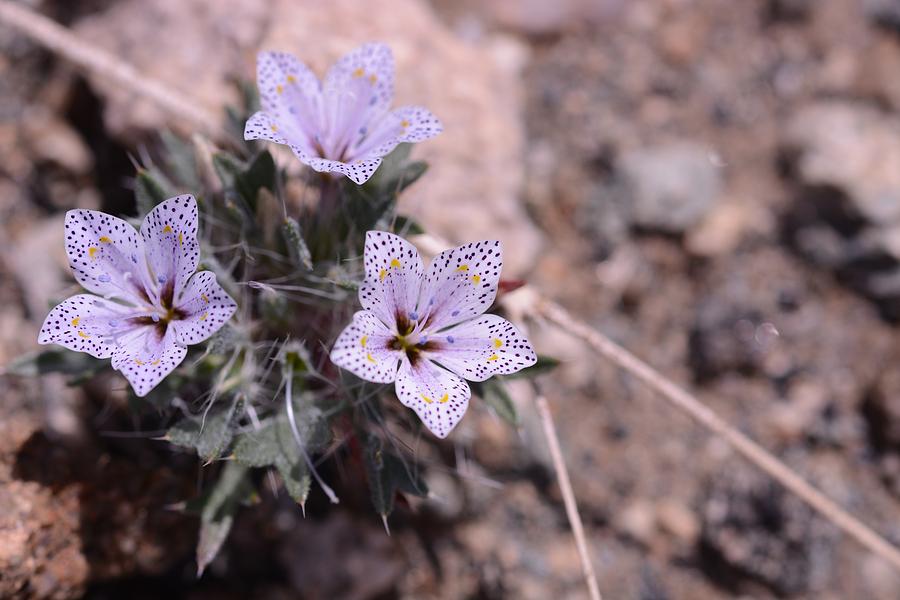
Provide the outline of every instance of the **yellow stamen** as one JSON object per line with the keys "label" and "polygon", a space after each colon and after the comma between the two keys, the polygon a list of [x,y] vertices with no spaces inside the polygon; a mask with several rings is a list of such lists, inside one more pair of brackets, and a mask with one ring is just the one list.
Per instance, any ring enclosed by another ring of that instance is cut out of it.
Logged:
{"label": "yellow stamen", "polygon": [[72,326],[77,327],[80,321],[80,317],[75,317],[71,322]]}
{"label": "yellow stamen", "polygon": [[496,354],[494,354],[487,359],[488,362],[495,361],[499,359],[499,356]]}
{"label": "yellow stamen", "polygon": [[371,353],[367,353],[366,357],[368,361],[373,362],[371,363],[376,363],[377,361],[372,355]]}
{"label": "yellow stamen", "polygon": [[361,67],[356,68],[352,73],[352,77],[357,78],[361,77],[365,74],[365,70]]}
{"label": "yellow stamen", "polygon": [[469,268],[468,265],[463,265],[459,266],[456,270],[458,272],[463,272],[468,271]]}
{"label": "yellow stamen", "polygon": [[288,75],[287,78],[287,82],[291,84],[297,83],[296,82],[297,80],[295,76],[293,75]]}
{"label": "yellow stamen", "polygon": [[441,398],[439,401],[441,403],[445,403],[449,401],[449,396],[446,392]]}
{"label": "yellow stamen", "polygon": [[88,250],[89,258],[94,259],[97,252],[98,252],[98,248],[94,247],[89,247]]}
{"label": "yellow stamen", "polygon": [[379,275],[380,282],[381,280],[382,282],[385,278],[387,274],[387,270],[385,269],[381,269]]}
{"label": "yellow stamen", "polygon": [[429,404],[433,402],[433,400],[427,396],[423,395],[425,394],[420,394],[420,395],[425,402]]}
{"label": "yellow stamen", "polygon": [[284,89],[282,85],[280,84],[279,83],[276,87],[276,91],[279,95],[283,93]]}
{"label": "yellow stamen", "polygon": [[277,125],[273,124],[271,124],[270,127],[271,131],[276,132],[278,131],[278,129]]}
{"label": "yellow stamen", "polygon": [[363,336],[360,341],[361,346],[364,347],[365,347],[367,342],[368,336]]}
{"label": "yellow stamen", "polygon": [[145,364],[144,362],[139,359],[134,359],[134,361],[137,365],[142,366]]}
{"label": "yellow stamen", "polygon": [[206,294],[202,293],[201,294],[201,299],[206,303],[210,302]]}
{"label": "yellow stamen", "polygon": [[109,237],[105,236],[101,236],[98,240],[102,243],[111,243],[111,239]]}
{"label": "yellow stamen", "polygon": [[89,339],[91,336],[82,331],[78,331],[77,333],[79,337],[86,339]]}
{"label": "yellow stamen", "polygon": [[183,245],[183,237],[182,232],[179,232],[178,237],[179,245]]}
{"label": "yellow stamen", "polygon": [[157,359],[151,363],[154,366],[159,365],[161,361],[161,359]]}
{"label": "yellow stamen", "polygon": [[394,258],[390,263],[390,267],[395,268],[402,268],[402,264],[398,259]]}
{"label": "yellow stamen", "polygon": [[481,276],[477,274],[476,274],[472,276],[472,282],[477,285],[481,280]]}
{"label": "yellow stamen", "polygon": [[493,341],[494,347],[496,348],[498,348],[502,347],[503,343],[502,339],[496,338]]}
{"label": "yellow stamen", "polygon": [[377,77],[374,73],[369,76],[369,80],[371,84],[375,84],[377,81]]}
{"label": "yellow stamen", "polygon": [[204,313],[200,316],[199,320],[204,321],[208,318],[208,313]]}
{"label": "yellow stamen", "polygon": [[406,128],[410,126],[410,122],[408,120],[404,119],[401,122],[401,127],[405,129]]}

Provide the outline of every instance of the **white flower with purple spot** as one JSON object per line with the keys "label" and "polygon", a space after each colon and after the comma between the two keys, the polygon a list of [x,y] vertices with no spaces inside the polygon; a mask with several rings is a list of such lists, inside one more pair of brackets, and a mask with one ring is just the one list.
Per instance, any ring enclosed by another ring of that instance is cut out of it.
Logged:
{"label": "white flower with purple spot", "polygon": [[257,67],[258,87],[263,110],[254,114],[246,123],[244,134],[246,140],[264,139],[289,146],[300,161],[319,172],[342,173],[358,184],[366,182],[389,153],[401,142],[419,142],[433,137],[442,131],[442,124],[429,110],[416,106],[407,106],[390,110],[394,89],[394,60],[390,48],[381,43],[368,43],[352,51],[332,66],[321,84],[310,69],[289,54],[274,52],[259,53]]}
{"label": "white flower with purple spot", "polygon": [[169,199],[155,207],[146,217],[139,233],[127,222],[98,211],[73,209],[65,215],[65,243],[69,262],[77,281],[92,294],[75,295],[53,308],[42,326],[38,340],[40,344],[56,344],[100,358],[112,358],[112,366],[123,373],[138,396],[144,396],[185,359],[188,345],[202,342],[222,327],[235,311],[237,305],[218,284],[213,273],[206,271],[195,273],[199,260],[197,204],[192,196],[184,195]]}
{"label": "white flower with purple spot", "polygon": [[498,316],[484,313],[494,303],[503,262],[500,241],[483,241],[469,244],[439,253],[426,271],[416,248],[400,237],[387,232],[371,231],[367,234],[364,254],[365,280],[358,293],[362,308],[339,336],[331,353],[331,360],[337,365],[368,381],[383,383],[395,382],[396,395],[404,405],[413,409],[429,429],[440,438],[445,438],[465,414],[472,391],[464,380],[483,381],[494,375],[513,373],[534,364],[537,359],[531,344],[510,322]]}

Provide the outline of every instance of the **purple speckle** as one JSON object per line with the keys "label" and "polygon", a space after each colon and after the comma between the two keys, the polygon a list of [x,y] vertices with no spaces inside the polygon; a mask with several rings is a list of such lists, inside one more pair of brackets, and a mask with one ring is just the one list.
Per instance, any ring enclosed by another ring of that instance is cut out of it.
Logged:
{"label": "purple speckle", "polygon": [[455,343],[455,338],[452,336],[447,336],[447,341],[452,344]]}
{"label": "purple speckle", "polygon": [[456,310],[451,313],[452,318],[453,317],[455,317],[459,315],[459,310]]}

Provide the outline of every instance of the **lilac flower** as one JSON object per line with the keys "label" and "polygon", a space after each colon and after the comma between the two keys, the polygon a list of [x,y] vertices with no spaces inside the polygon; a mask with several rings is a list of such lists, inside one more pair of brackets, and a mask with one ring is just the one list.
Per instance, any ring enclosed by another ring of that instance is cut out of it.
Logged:
{"label": "lilac flower", "polygon": [[495,301],[502,263],[500,241],[480,241],[442,252],[434,260],[426,273],[417,250],[404,239],[386,232],[371,231],[367,234],[364,254],[365,280],[358,293],[362,308],[339,336],[331,353],[331,361],[368,381],[384,383],[394,382],[398,397],[404,405],[414,410],[430,430],[440,438],[446,437],[466,411],[471,392],[464,379],[482,382],[494,374],[509,374],[535,364],[536,356],[528,340],[508,321],[498,316],[484,313]]}
{"label": "lilac flower", "polygon": [[419,142],[430,138],[442,132],[441,122],[425,108],[412,106],[389,110],[393,98],[394,78],[394,59],[389,46],[370,42],[356,49],[339,60],[328,72],[322,85],[310,69],[289,54],[272,52],[259,53],[257,69],[258,85],[263,110],[254,114],[246,123],[244,135],[246,140],[264,139],[289,146],[300,161],[317,171],[342,173],[359,185],[367,181],[388,154],[401,142]]}
{"label": "lilac flower", "polygon": [[97,295],[81,294],[70,297],[52,310],[42,326],[38,340],[41,345],[53,343],[100,358],[112,358],[112,367],[124,374],[138,396],[144,396],[184,360],[188,345],[201,342],[218,330],[234,313],[237,304],[218,286],[214,273],[206,271],[195,273],[199,259],[197,204],[192,196],[184,195],[169,199],[155,207],[146,217],[139,233],[127,222],[97,211],[70,210],[65,219],[66,252],[76,279],[83,287]]}

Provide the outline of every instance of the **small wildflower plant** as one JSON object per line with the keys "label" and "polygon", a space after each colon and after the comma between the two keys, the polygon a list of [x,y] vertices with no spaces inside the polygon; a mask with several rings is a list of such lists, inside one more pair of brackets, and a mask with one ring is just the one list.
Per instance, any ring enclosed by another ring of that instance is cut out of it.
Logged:
{"label": "small wildflower plant", "polygon": [[[236,152],[218,150],[196,135],[190,143],[164,133],[157,160],[144,162],[135,176],[136,208],[143,221],[128,221],[92,210],[73,210],[66,215],[64,244],[74,278],[86,291],[63,300],[51,309],[38,335],[39,343],[60,346],[21,360],[14,369],[23,374],[58,372],[74,375],[76,384],[99,374],[114,382],[110,367],[128,380],[130,405],[146,429],[165,428],[168,442],[195,450],[210,472],[203,490],[185,505],[202,519],[196,559],[201,573],[224,544],[239,506],[255,501],[263,481],[258,472],[277,473],[287,495],[304,508],[314,480],[333,503],[339,496],[325,481],[337,476],[326,456],[361,466],[376,512],[386,520],[398,495],[428,495],[423,468],[410,448],[448,436],[463,418],[474,392],[492,410],[515,425],[518,417],[501,378],[553,366],[550,359],[539,360],[527,339],[506,319],[489,313],[501,286],[502,250],[498,241],[476,241],[439,253],[428,267],[405,236],[422,233],[421,226],[396,212],[397,197],[426,172],[426,164],[409,160],[410,144],[440,134],[441,123],[423,107],[392,109],[394,62],[387,46],[369,43],[345,56],[327,73],[323,86],[305,66],[285,53],[259,55],[260,112],[251,94],[245,111],[232,110],[234,125],[242,129],[248,144]],[[279,168],[264,140],[286,145],[312,171]],[[337,489],[354,485],[344,477]]]}

